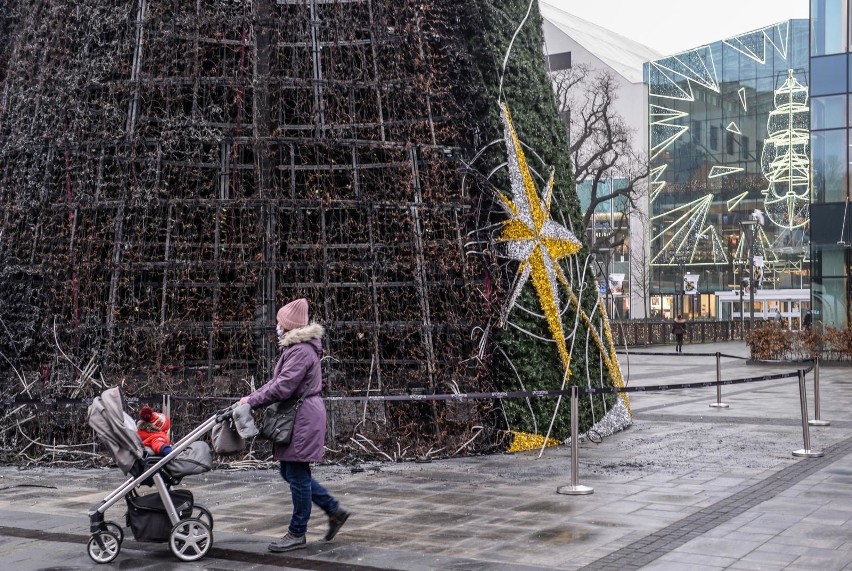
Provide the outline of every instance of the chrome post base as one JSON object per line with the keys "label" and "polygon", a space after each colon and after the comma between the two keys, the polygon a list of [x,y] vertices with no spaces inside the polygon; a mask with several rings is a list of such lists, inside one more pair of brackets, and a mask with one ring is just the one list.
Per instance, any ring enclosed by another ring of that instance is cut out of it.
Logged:
{"label": "chrome post base", "polygon": [[801,449],[792,452],[792,456],[796,457],[815,458],[824,456],[824,451],[812,450]]}
{"label": "chrome post base", "polygon": [[730,408],[728,404],[724,403],[720,403],[716,402],[718,403],[713,403],[709,404],[709,407],[714,408]]}
{"label": "chrome post base", "polygon": [[830,421],[814,419],[808,421],[808,424],[812,426],[830,426]]}
{"label": "chrome post base", "polygon": [[593,488],[588,486],[582,485],[567,485],[565,486],[561,486],[556,489],[558,494],[569,495],[585,495],[592,494],[594,490]]}

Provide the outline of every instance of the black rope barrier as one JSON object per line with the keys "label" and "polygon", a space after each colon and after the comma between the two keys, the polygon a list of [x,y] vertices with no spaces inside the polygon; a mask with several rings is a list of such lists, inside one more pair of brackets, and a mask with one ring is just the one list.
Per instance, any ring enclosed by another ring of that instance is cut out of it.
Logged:
{"label": "black rope barrier", "polygon": [[[787,360],[764,360],[723,353],[719,353],[718,356],[722,357],[749,361],[756,364],[783,365],[787,365],[813,363],[813,359]],[[673,355],[681,357],[716,357],[717,353],[701,353],[685,352],[681,353],[663,352],[639,352],[620,350],[616,350],[617,354],[649,356],[665,356],[669,357]]]}
{"label": "black rope barrier", "polygon": [[[715,357],[717,353],[696,353],[688,352],[684,353],[662,352],[645,352],[616,350],[616,354],[623,354],[632,356],[634,355],[661,356],[665,356],[669,357],[673,355],[680,356],[696,356]],[[746,357],[719,353],[720,356],[739,359],[749,359]]]}
{"label": "black rope barrier", "polygon": [[[325,402],[407,402],[430,401],[452,401],[486,399],[509,399],[571,396],[571,389],[562,389],[523,391],[434,394],[425,393],[415,394],[348,396],[337,396],[333,395],[322,397]],[[811,367],[791,372],[732,379],[660,385],[620,387],[578,387],[579,393],[588,395],[667,391],[740,384],[795,377],[799,376],[799,371],[806,373],[814,369],[812,364]],[[32,405],[41,406],[52,406],[60,404],[91,404],[93,398],[57,398],[30,399],[24,398],[8,398],[0,401],[0,406]],[[169,397],[172,401],[187,401],[196,402],[219,401],[234,402],[240,397],[198,397],[177,395]],[[160,402],[166,395],[150,395],[152,396],[125,397],[125,403],[130,404]]]}

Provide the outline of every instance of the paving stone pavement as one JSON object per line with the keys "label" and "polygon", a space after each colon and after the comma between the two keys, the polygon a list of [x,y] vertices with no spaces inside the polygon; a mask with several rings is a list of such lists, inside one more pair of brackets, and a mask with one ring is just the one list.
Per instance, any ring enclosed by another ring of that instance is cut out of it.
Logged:
{"label": "paving stone pavement", "polygon": [[[543,452],[440,460],[425,464],[364,464],[358,467],[326,465],[314,467],[315,476],[354,513],[333,543],[322,542],[326,523],[315,513],[306,549],[287,554],[268,554],[265,544],[285,531],[289,516],[288,491],[274,470],[214,471],[185,479],[182,485],[215,515],[214,548],[201,563],[179,563],[164,545],[125,540],[118,558],[103,569],[165,569],[454,570],[583,570],[852,569],[852,421],[846,414],[852,404],[850,368],[821,368],[821,417],[833,423],[827,427],[810,427],[811,448],[824,450],[823,458],[794,458],[791,452],[804,447],[796,378],[722,387],[727,410],[708,407],[717,398],[714,387],[630,394],[635,425],[598,443],[582,440],[579,445],[579,481],[595,490],[590,496],[556,495],[556,488],[570,483],[570,447],[549,448]],[[0,469],[0,569],[89,569],[96,566],[87,557],[88,509],[123,482],[119,470]],[[642,355],[636,350],[621,359],[632,386],[715,380],[715,358],[689,355],[696,352],[746,355],[742,343],[691,345],[680,355],[668,347],[650,349],[667,355]],[[731,379],[795,370],[793,366],[769,366],[722,358],[722,378]],[[106,515],[123,524],[124,507],[116,504]],[[808,375],[809,409],[813,415],[812,377]]]}

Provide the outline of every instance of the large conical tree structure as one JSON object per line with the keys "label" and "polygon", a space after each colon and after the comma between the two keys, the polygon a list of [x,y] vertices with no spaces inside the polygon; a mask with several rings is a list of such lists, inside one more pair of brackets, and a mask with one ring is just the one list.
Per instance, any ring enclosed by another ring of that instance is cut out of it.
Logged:
{"label": "large conical tree structure", "polygon": [[[107,385],[121,384],[128,395],[176,395],[173,414],[184,429],[223,404],[215,398],[242,395],[264,381],[275,359],[274,314],[279,304],[300,296],[309,299],[312,317],[326,325],[326,389],[334,394],[443,393],[558,387],[568,383],[611,385],[613,365],[583,249],[559,261],[566,279],[556,294],[569,361],[556,348],[554,320],[533,285],[515,288],[520,261],[507,254],[507,204],[518,201],[506,167],[509,132],[536,162],[531,172],[556,172],[548,214],[582,239],[578,204],[570,183],[567,146],[543,63],[538,8],[521,1],[247,0],[76,2],[7,0],[0,8],[0,358],[3,397],[46,399],[90,397]],[[554,418],[551,437],[566,437],[567,406],[557,410],[553,398],[524,401],[381,403],[330,403],[329,443],[334,449],[393,458],[492,450],[508,445],[504,430],[545,432]],[[39,442],[80,443],[92,438],[84,426],[83,405],[42,402],[43,414],[8,417]],[[583,427],[597,423],[617,402],[598,398],[583,400]],[[15,431],[3,431],[7,450],[20,449]],[[546,181],[533,181],[534,192],[545,193]]]}

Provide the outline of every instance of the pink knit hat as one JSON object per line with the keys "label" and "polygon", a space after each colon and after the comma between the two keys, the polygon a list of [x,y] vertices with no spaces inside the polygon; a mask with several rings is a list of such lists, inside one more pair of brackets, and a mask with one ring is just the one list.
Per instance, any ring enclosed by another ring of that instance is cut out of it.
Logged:
{"label": "pink knit hat", "polygon": [[306,299],[301,298],[293,301],[280,308],[277,314],[277,323],[286,331],[302,327],[308,325],[308,303]]}

